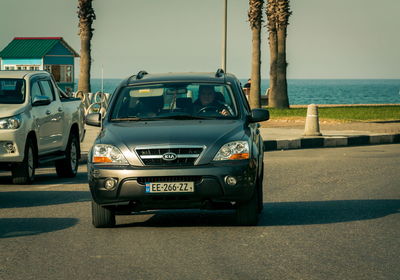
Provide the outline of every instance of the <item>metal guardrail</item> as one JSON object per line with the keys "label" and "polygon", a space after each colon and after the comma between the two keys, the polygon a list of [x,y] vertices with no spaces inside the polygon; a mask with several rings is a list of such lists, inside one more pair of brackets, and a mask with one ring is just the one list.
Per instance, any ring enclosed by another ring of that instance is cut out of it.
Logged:
{"label": "metal guardrail", "polygon": [[79,98],[81,99],[85,109],[85,115],[92,113],[98,113],[100,112],[104,117],[106,110],[107,110],[110,97],[110,94],[99,91],[93,94],[94,93],[85,93],[81,91],[76,91],[78,92],[73,93],[73,97]]}

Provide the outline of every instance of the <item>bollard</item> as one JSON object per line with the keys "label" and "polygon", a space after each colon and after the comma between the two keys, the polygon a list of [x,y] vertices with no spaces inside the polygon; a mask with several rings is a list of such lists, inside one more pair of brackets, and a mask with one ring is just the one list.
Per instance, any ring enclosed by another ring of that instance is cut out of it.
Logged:
{"label": "bollard", "polygon": [[304,136],[321,136],[319,125],[318,111],[318,107],[314,104],[310,104],[307,108],[307,114],[305,126]]}

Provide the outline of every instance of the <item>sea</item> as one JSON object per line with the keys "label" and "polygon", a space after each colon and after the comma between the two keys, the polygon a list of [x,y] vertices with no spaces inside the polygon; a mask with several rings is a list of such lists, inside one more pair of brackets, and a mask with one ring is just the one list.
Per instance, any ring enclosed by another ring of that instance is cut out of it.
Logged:
{"label": "sea", "polygon": [[[400,104],[400,79],[288,79],[288,90],[289,104],[294,105],[323,104]],[[113,93],[116,87],[122,81],[119,79],[104,79],[103,84],[104,92]],[[92,92],[101,91],[102,85],[101,79],[92,79],[91,84]],[[261,85],[262,94],[265,94],[269,86],[269,80],[262,80]],[[240,79],[241,83],[244,85],[248,79]]]}

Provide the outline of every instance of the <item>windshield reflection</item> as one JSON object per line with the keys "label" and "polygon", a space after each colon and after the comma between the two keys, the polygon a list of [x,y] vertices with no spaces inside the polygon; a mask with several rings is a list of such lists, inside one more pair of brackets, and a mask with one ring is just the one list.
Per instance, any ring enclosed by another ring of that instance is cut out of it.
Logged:
{"label": "windshield reflection", "polygon": [[111,121],[118,121],[153,120],[162,119],[213,119],[237,117],[236,103],[230,87],[226,85],[216,84],[184,83],[160,84],[143,86],[127,87],[120,92],[111,111]]}
{"label": "windshield reflection", "polygon": [[24,102],[25,96],[25,83],[23,79],[0,79],[0,104],[20,104]]}

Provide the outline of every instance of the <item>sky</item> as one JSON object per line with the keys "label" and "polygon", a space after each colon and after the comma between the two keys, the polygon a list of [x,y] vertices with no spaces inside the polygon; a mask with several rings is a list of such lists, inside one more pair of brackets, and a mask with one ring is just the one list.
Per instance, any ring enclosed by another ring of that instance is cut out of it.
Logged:
{"label": "sky", "polygon": [[[212,72],[221,67],[221,59],[223,0],[94,0],[93,5],[97,18],[93,25],[95,29],[92,41],[92,78],[101,78],[102,67],[105,78],[123,78],[142,70],[155,73],[164,72],[182,72],[191,71]],[[288,78],[295,79],[400,79],[400,0],[291,0],[291,8],[293,13],[289,20],[287,44]],[[4,48],[14,37],[31,37],[40,36],[53,37],[60,36],[79,53],[80,41],[78,34],[77,0],[0,0],[0,49]],[[248,0],[228,0],[228,37],[227,70],[240,78],[250,77],[251,57],[251,31],[247,20]],[[262,79],[269,79],[269,51],[266,28],[262,30]],[[78,77],[79,60],[76,59],[76,77]]]}

